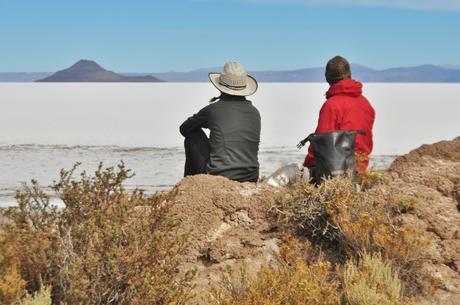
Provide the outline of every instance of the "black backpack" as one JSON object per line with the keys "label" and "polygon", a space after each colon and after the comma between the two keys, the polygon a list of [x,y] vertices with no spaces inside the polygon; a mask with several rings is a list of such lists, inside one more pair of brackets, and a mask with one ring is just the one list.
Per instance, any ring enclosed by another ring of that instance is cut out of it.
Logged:
{"label": "black backpack", "polygon": [[313,133],[299,143],[297,146],[300,149],[309,141],[313,147],[315,154],[315,164],[314,168],[310,169],[310,175],[314,183],[319,184],[321,183],[323,177],[334,177],[346,174],[346,173],[355,171],[355,144],[356,134],[367,135],[363,130],[354,130],[350,131],[338,131],[322,133]]}

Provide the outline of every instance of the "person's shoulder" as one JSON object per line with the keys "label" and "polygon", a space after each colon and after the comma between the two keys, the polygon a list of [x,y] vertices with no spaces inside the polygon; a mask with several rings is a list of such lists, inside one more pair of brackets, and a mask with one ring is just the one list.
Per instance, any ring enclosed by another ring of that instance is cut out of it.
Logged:
{"label": "person's shoulder", "polygon": [[259,112],[258,108],[255,106],[251,100],[246,100],[246,106],[252,109],[257,112]]}
{"label": "person's shoulder", "polygon": [[342,102],[339,96],[333,96],[328,98],[327,98],[323,104],[322,108],[337,108]]}
{"label": "person's shoulder", "polygon": [[361,100],[360,98],[362,104],[367,110],[368,108],[368,111],[376,113],[375,112],[375,111],[372,105],[368,99],[364,96],[361,96]]}
{"label": "person's shoulder", "polygon": [[371,106],[371,104],[369,100],[366,96],[362,95],[359,97],[359,100],[363,103],[368,105]]}
{"label": "person's shoulder", "polygon": [[246,102],[246,105],[250,105],[248,106],[252,107],[256,108],[252,101],[250,100],[247,100],[243,102]]}
{"label": "person's shoulder", "polygon": [[199,111],[203,113],[211,111],[214,107],[215,108],[218,103],[219,102],[214,102],[212,103],[211,103],[202,108],[202,109]]}
{"label": "person's shoulder", "polygon": [[360,96],[362,100],[368,103],[370,103],[369,99],[365,96],[363,95]]}

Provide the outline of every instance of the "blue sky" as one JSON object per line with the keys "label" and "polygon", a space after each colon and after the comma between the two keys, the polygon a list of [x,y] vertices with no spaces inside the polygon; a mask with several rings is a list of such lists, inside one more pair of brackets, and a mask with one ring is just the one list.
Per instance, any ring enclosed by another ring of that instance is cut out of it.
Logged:
{"label": "blue sky", "polygon": [[327,60],[338,53],[346,57],[351,61],[377,68],[426,64],[460,64],[460,0],[287,0],[77,0],[0,0],[0,71],[53,71],[64,68],[82,58],[95,60],[108,69],[121,72],[143,72],[186,71],[198,68],[218,66],[228,60],[239,60],[250,70],[293,69],[324,65]]}

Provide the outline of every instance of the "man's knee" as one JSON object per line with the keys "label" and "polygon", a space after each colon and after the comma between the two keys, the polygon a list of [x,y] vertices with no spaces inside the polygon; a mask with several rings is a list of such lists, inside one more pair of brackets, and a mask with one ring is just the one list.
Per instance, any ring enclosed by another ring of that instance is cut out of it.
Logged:
{"label": "man's knee", "polygon": [[192,145],[205,145],[209,146],[209,140],[203,130],[202,131],[201,129],[194,132],[190,133],[186,135],[184,140],[184,144],[186,147]]}

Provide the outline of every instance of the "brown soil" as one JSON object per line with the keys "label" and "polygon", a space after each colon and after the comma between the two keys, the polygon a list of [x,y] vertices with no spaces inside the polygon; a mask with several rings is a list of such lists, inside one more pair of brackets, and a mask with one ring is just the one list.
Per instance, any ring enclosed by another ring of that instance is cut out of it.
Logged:
{"label": "brown soil", "polygon": [[397,171],[401,171],[402,168],[406,167],[410,167],[416,165],[424,157],[430,157],[437,160],[454,161],[460,161],[460,136],[451,141],[443,141],[433,144],[425,144],[418,148],[403,156],[398,157],[393,163],[390,168],[390,170]]}
{"label": "brown soil", "polygon": [[269,198],[275,190],[266,184],[242,183],[231,181],[226,178],[206,175],[200,175],[185,178],[172,190],[172,211],[181,222],[180,231],[189,234],[190,245],[181,268],[184,271],[196,268],[197,272],[194,282],[197,286],[196,291],[198,295],[200,291],[208,289],[210,284],[219,282],[223,273],[228,267],[239,268],[245,263],[251,272],[255,272],[264,264],[274,264],[279,250],[278,246],[279,240],[271,233],[272,227],[268,214],[269,204]]}

